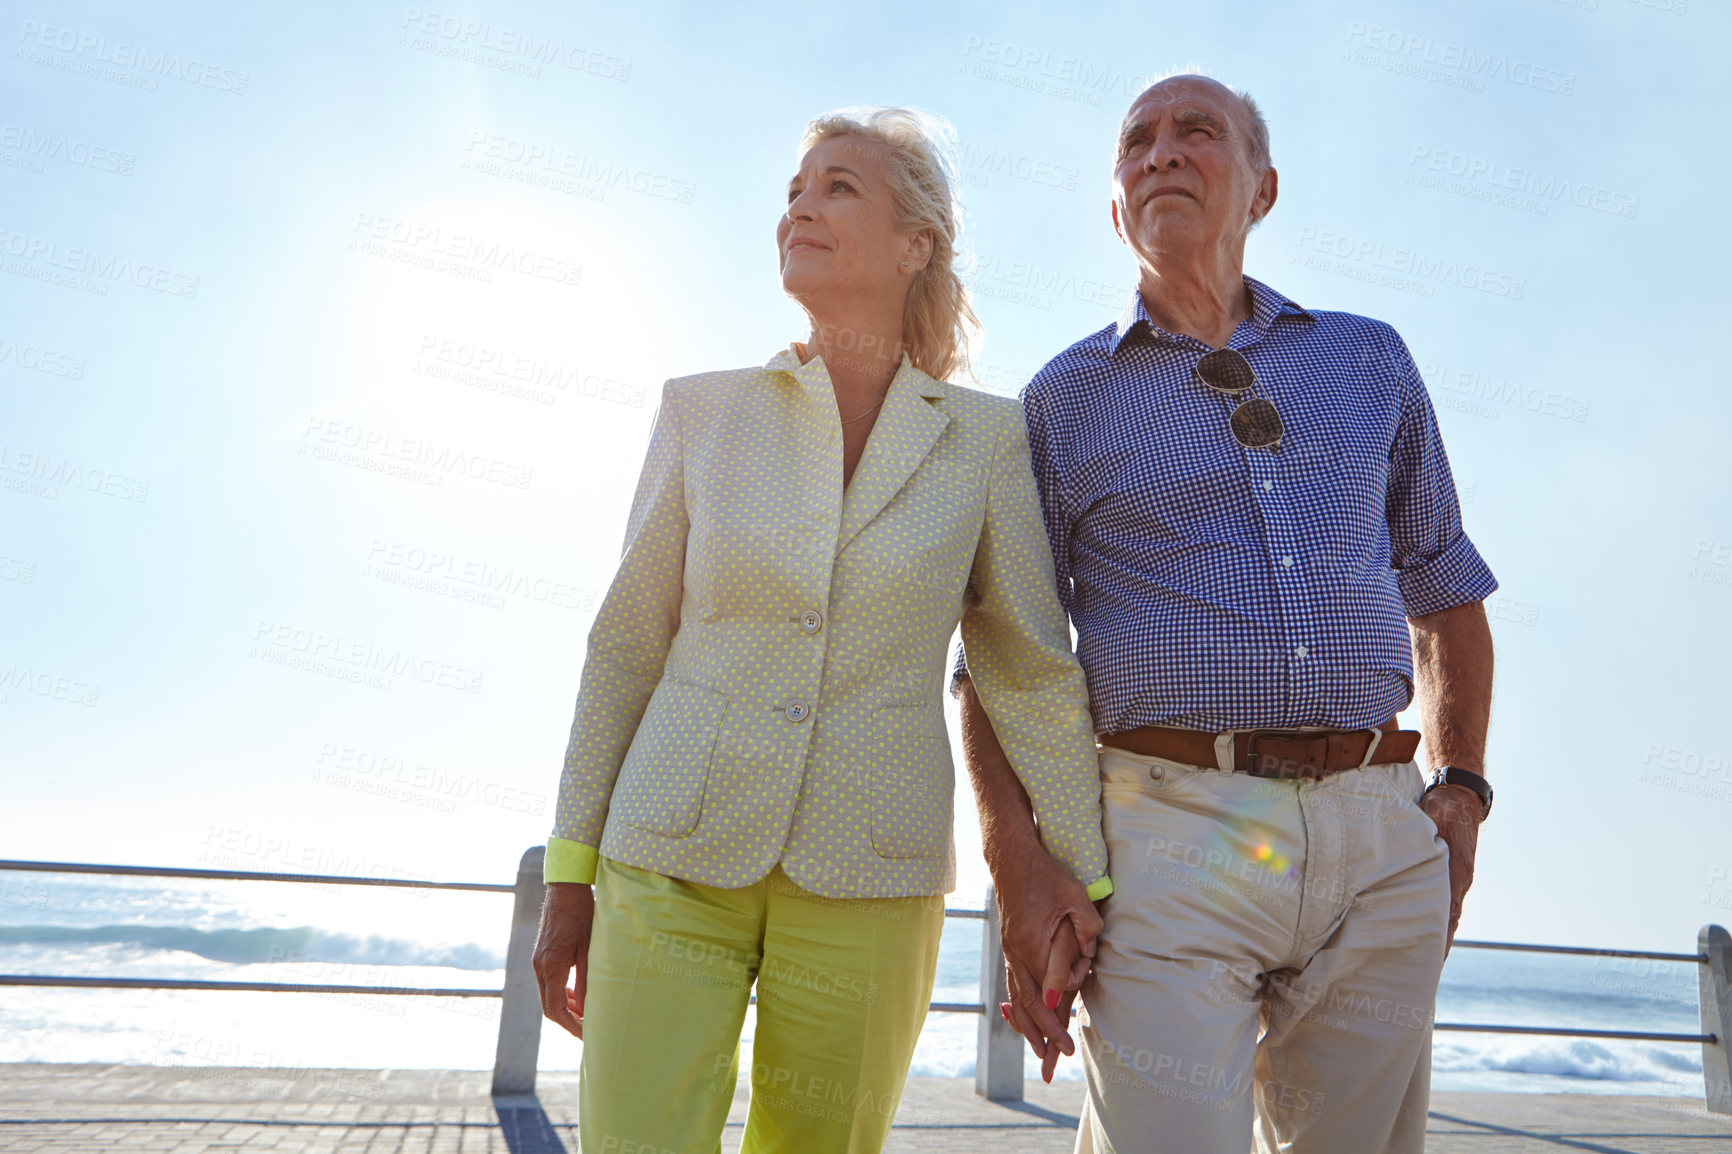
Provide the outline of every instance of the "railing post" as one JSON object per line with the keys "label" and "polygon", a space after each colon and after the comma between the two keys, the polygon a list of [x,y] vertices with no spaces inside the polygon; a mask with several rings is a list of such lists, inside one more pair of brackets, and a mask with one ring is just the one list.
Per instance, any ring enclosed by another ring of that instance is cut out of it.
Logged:
{"label": "railing post", "polygon": [[492,1095],[534,1094],[542,1019],[539,989],[531,964],[544,892],[543,867],[546,846],[535,846],[523,852],[516,881],[492,1087]]}
{"label": "railing post", "polygon": [[1700,967],[1699,1001],[1702,1033],[1715,1035],[1716,1043],[1703,1043],[1703,1068],[1706,1107],[1709,1112],[1732,1115],[1732,1027],[1732,937],[1724,927],[1711,924],[1700,929],[1697,948],[1707,959]]}
{"label": "railing post", "polygon": [[1002,949],[1000,916],[994,888],[989,884],[986,890],[980,994],[984,1009],[978,1028],[977,1051],[976,1094],[993,1101],[1019,1101],[1023,1099],[1023,1038],[1001,1015],[1000,1004],[1009,1000],[1005,964]]}

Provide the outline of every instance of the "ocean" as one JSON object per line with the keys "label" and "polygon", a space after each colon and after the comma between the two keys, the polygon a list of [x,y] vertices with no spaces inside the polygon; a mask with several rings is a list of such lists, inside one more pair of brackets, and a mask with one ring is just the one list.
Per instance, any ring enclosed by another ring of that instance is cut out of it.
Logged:
{"label": "ocean", "polygon": [[[511,896],[318,885],[0,872],[0,973],[481,988],[501,986]],[[0,1062],[65,1062],[256,1068],[488,1068],[493,1064],[499,999],[0,987]],[[1691,1033],[1699,1031],[1695,964],[1456,949],[1447,963],[1436,1008],[1437,1021],[1537,1025]],[[1433,1045],[1434,1089],[1661,1095],[1701,1098],[1704,1080],[1699,1045],[1438,1032]],[[978,1018],[970,1014],[930,1014],[913,1060],[916,1075],[972,1076]],[[950,918],[941,947],[934,1001],[978,1001],[981,921]],[[575,1070],[581,1045],[549,1023],[543,1029],[540,1069]],[[1081,1079],[1080,1063],[1065,1058],[1057,1077]],[[956,894],[951,906],[979,905],[979,896]],[[1028,1077],[1039,1077],[1029,1054]]]}

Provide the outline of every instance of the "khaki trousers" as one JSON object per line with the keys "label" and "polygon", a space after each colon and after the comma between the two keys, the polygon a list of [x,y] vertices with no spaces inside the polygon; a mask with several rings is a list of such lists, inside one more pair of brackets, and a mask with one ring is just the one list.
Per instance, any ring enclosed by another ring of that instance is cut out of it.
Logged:
{"label": "khaki trousers", "polygon": [[1083,988],[1078,1040],[1089,1090],[1075,1148],[1078,1154],[1234,1154],[1246,1150],[1334,1154],[1404,1154],[1423,1150],[1428,1099],[1432,1013],[1444,956],[1449,900],[1446,847],[1419,806],[1424,780],[1414,763],[1349,770],[1315,782],[1264,779],[1102,748],[1104,824],[1116,890],[1102,909],[1105,923],[1092,973]]}

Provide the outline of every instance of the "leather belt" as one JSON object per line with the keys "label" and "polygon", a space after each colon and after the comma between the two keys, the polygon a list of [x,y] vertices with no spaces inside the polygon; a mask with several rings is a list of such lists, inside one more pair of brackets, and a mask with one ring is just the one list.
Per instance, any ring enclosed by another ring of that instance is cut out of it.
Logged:
{"label": "leather belt", "polygon": [[1222,734],[1152,725],[1115,734],[1100,735],[1098,741],[1104,745],[1138,754],[1194,765],[1213,766],[1261,777],[1319,779],[1335,773],[1368,765],[1399,764],[1413,760],[1422,736],[1419,732],[1396,729],[1393,719],[1378,729],[1301,731],[1243,730]]}

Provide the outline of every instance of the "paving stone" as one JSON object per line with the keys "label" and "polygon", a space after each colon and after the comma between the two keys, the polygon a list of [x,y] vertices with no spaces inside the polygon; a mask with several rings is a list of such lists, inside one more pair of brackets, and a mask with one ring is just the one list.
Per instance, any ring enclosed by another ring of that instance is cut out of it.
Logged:
{"label": "paving stone", "polygon": [[[113,1154],[118,1151],[178,1154],[537,1154],[577,1151],[577,1079],[573,1074],[545,1074],[535,1100],[492,1100],[485,1071],[407,1071],[199,1069],[95,1065],[0,1064],[0,1154]],[[1554,1154],[1561,1149],[1619,1154],[1729,1154],[1732,1150],[1732,1118],[1707,1114],[1699,1100],[1581,1095],[1481,1094],[1434,1094],[1426,1148],[1433,1154]],[[910,1078],[886,1148],[890,1154],[1041,1154],[1070,1152],[1083,1092],[1079,1083],[1029,1084],[1024,1103],[990,1103],[976,1097],[969,1079]],[[738,1152],[749,1100],[744,1091],[736,1097],[721,1146],[726,1153]]]}

